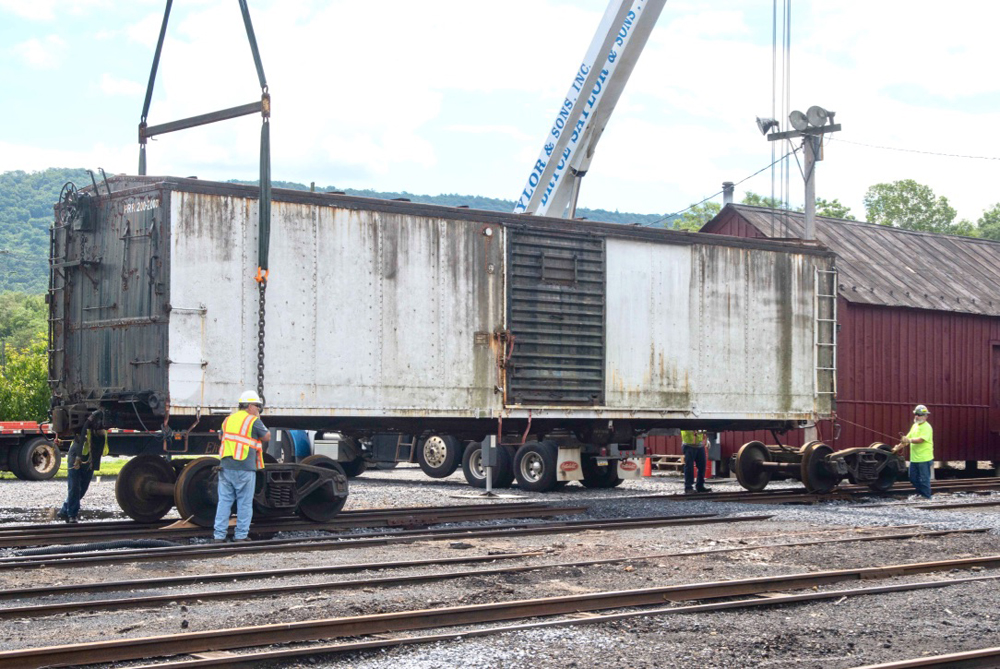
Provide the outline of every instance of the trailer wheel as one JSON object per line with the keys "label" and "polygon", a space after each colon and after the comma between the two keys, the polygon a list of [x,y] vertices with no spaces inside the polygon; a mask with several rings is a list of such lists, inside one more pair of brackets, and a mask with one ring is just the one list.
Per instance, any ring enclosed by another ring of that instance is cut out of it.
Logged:
{"label": "trailer wheel", "polygon": [[524,490],[536,492],[544,492],[554,490],[557,486],[557,475],[556,471],[558,450],[556,446],[549,441],[543,442],[528,442],[519,447],[515,455],[514,470],[519,487]]}
{"label": "trailer wheel", "polygon": [[461,464],[462,455],[461,444],[457,438],[447,435],[430,435],[418,449],[417,458],[419,466],[426,475],[433,478],[444,478],[451,475]]}
{"label": "trailer wheel", "polygon": [[831,447],[817,440],[806,444],[802,451],[801,474],[803,483],[809,492],[822,494],[829,492],[835,488],[839,482],[839,478],[828,471],[824,465],[825,458],[834,452]]}
{"label": "trailer wheel", "polygon": [[172,490],[176,477],[173,464],[162,457],[150,454],[143,454],[130,459],[121,469],[115,483],[115,495],[119,506],[127,516],[138,522],[153,523],[164,517],[174,507],[174,497],[167,490]]}
{"label": "trailer wheel", "polygon": [[348,478],[355,478],[364,473],[367,469],[367,464],[363,458],[364,457],[359,457],[349,462],[339,462],[343,471]]}
{"label": "trailer wheel", "polygon": [[[477,488],[486,488],[486,469],[482,464],[482,442],[469,442],[462,459],[462,467],[465,478],[470,485]],[[509,448],[502,446],[497,446],[497,465],[493,469],[493,476],[492,487],[499,488],[509,488],[513,482],[514,476],[513,460]]]}
{"label": "trailer wheel", "polygon": [[[898,474],[898,470],[895,458],[891,456],[885,467],[880,471],[876,480],[868,485],[873,492],[886,492],[891,488],[897,479]],[[876,442],[868,447],[892,453],[893,446],[884,443]]]}
{"label": "trailer wheel", "polygon": [[174,502],[182,519],[189,519],[200,527],[213,528],[218,502],[218,475],[216,471],[220,461],[215,457],[206,456],[192,461],[181,471],[175,486]]}
{"label": "trailer wheel", "polygon": [[747,442],[742,446],[736,456],[735,463],[735,470],[737,478],[742,487],[752,492],[762,491],[771,480],[771,473],[763,469],[759,466],[769,460],[770,455],[765,445],[758,441]]}
{"label": "trailer wheel", "polygon": [[616,487],[622,483],[623,479],[618,476],[617,467],[618,460],[609,460],[606,466],[602,466],[598,465],[595,458],[584,458],[582,467],[584,479],[581,482],[584,487],[595,489],[608,489]]}
{"label": "trailer wheel", "polygon": [[[332,481],[314,490],[301,500],[295,510],[298,515],[312,522],[327,522],[333,519],[342,509],[346,502],[346,497],[336,496]],[[312,455],[302,460],[300,464],[332,470],[342,475],[346,476],[341,465],[330,458],[320,455]],[[296,475],[296,485],[300,487],[305,485],[315,479],[316,474],[303,470]]]}
{"label": "trailer wheel", "polygon": [[15,474],[19,479],[36,481],[48,480],[54,477],[58,470],[62,459],[61,453],[56,445],[44,437],[38,437],[23,444],[18,451]]}

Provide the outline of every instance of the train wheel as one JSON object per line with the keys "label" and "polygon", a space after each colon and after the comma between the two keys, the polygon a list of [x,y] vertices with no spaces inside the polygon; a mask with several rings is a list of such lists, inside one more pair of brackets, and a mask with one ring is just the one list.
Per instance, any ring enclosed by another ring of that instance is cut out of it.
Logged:
{"label": "train wheel", "polygon": [[801,480],[809,492],[822,494],[829,492],[835,488],[839,482],[839,478],[827,470],[824,463],[825,458],[834,452],[831,447],[817,440],[806,444],[802,451],[801,474]]}
{"label": "train wheel", "polygon": [[213,527],[218,503],[218,475],[216,471],[220,461],[215,457],[203,457],[192,461],[181,471],[175,486],[174,500],[181,518],[190,520],[199,526],[209,528]]}
{"label": "train wheel", "polygon": [[62,458],[60,450],[55,444],[44,437],[39,437],[29,441],[22,445],[17,454],[17,469],[15,473],[20,479],[36,481],[52,479],[58,471]]}
{"label": "train wheel", "polygon": [[151,523],[161,519],[173,508],[174,502],[172,492],[176,476],[172,464],[158,455],[145,454],[134,457],[122,467],[116,480],[115,493],[118,504],[127,516],[139,522]]}
{"label": "train wheel", "polygon": [[[346,502],[346,497],[336,496],[332,481],[328,481],[326,484],[312,491],[301,501],[296,509],[296,513],[302,517],[313,522],[326,522],[332,520],[342,509]],[[328,457],[320,455],[313,455],[303,459],[300,464],[332,470],[346,477],[341,465]],[[300,487],[312,482],[318,476],[314,473],[303,470],[296,475],[296,484]]]}
{"label": "train wheel", "polygon": [[345,474],[349,478],[355,478],[364,473],[367,469],[367,464],[362,457],[359,457],[354,460],[349,462],[343,462],[339,463]]}
{"label": "train wheel", "polygon": [[740,484],[746,489],[752,492],[758,492],[763,490],[771,480],[771,472],[762,469],[760,465],[770,460],[770,455],[765,445],[757,440],[745,444],[741,447],[736,457],[735,466],[735,473]]}
{"label": "train wheel", "polygon": [[[468,483],[473,487],[486,488],[486,469],[482,463],[482,442],[471,442],[465,449],[462,460],[463,473]],[[514,478],[513,458],[510,451],[507,447],[497,446],[497,464],[493,469],[492,488],[509,488],[513,482]]]}
{"label": "train wheel", "polygon": [[426,475],[433,478],[442,478],[452,475],[461,464],[462,454],[461,444],[457,438],[447,435],[432,435],[425,440],[418,450],[417,455],[418,464]]}
{"label": "train wheel", "polygon": [[556,446],[550,442],[528,442],[519,447],[515,455],[514,470],[519,487],[524,490],[535,492],[543,492],[550,491],[556,488],[558,483],[556,471],[558,450]]}
{"label": "train wheel", "polygon": [[599,466],[593,457],[584,457],[582,464],[583,474],[584,478],[581,482],[584,487],[596,489],[608,489],[613,488],[621,484],[622,480],[618,475],[617,468],[618,460],[609,460],[606,466]]}
{"label": "train wheel", "polygon": [[[889,461],[879,473],[876,481],[869,484],[869,488],[875,492],[886,492],[891,488],[897,479],[899,471],[896,462],[891,455]],[[892,446],[884,443],[876,442],[868,447],[873,448],[891,453],[893,448]]]}

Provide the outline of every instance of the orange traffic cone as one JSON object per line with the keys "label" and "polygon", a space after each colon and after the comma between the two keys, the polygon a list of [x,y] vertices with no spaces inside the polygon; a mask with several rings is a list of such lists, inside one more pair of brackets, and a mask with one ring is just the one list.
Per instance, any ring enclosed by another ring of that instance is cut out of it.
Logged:
{"label": "orange traffic cone", "polygon": [[644,462],[643,473],[643,477],[652,477],[651,457],[646,457]]}

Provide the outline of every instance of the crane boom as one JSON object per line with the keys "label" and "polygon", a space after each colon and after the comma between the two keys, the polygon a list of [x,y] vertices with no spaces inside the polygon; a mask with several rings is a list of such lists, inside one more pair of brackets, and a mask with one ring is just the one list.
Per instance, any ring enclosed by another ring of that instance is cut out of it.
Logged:
{"label": "crane boom", "polygon": [[541,152],[515,205],[514,212],[562,217],[568,213],[572,216],[575,209],[575,197],[580,179],[588,169],[596,146],[666,0],[611,0],[590,46],[574,77],[568,92],[547,135]]}

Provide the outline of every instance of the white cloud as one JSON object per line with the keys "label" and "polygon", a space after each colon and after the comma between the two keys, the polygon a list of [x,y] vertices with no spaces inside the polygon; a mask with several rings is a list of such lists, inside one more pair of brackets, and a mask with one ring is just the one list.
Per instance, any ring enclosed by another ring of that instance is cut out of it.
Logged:
{"label": "white cloud", "polygon": [[509,125],[468,125],[456,124],[448,127],[447,131],[466,134],[486,135],[490,134],[506,136],[519,141],[529,141],[533,138],[515,126]]}
{"label": "white cloud", "polygon": [[13,53],[19,57],[24,63],[33,68],[40,69],[54,69],[60,65],[67,46],[65,41],[57,35],[49,35],[42,39],[33,38],[15,45],[12,48]]}
{"label": "white cloud", "polygon": [[77,16],[85,14],[94,8],[105,7],[110,4],[109,0],[0,0],[0,11],[5,11],[25,19],[37,21],[50,21],[55,19],[59,14],[66,13]]}
{"label": "white cloud", "polygon": [[146,90],[144,85],[133,81],[117,78],[108,73],[104,73],[101,77],[101,88],[102,92],[108,95],[119,95],[131,97],[136,96],[142,96]]}

